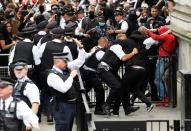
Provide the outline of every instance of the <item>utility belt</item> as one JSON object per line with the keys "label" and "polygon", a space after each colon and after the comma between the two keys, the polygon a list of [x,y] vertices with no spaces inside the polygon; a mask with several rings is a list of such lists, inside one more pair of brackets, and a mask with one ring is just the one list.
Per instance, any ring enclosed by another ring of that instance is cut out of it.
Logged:
{"label": "utility belt", "polygon": [[52,102],[53,102],[55,110],[58,111],[59,109],[59,104],[61,103],[74,104],[75,104],[76,98],[69,100],[63,99],[59,99],[54,97]]}
{"label": "utility belt", "polygon": [[108,64],[102,61],[102,62],[98,64],[98,72],[99,74],[101,70],[103,70],[108,71],[112,69]]}
{"label": "utility belt", "polygon": [[76,99],[77,98],[66,100],[68,99],[57,98],[53,97],[53,102],[56,103],[61,103],[59,102],[64,103],[71,103],[71,104],[75,103]]}
{"label": "utility belt", "polygon": [[134,65],[130,66],[134,69],[138,69],[136,70],[142,69],[146,69],[144,67],[136,65]]}
{"label": "utility belt", "polygon": [[91,71],[96,72],[96,70],[85,65],[84,64],[83,69]]}

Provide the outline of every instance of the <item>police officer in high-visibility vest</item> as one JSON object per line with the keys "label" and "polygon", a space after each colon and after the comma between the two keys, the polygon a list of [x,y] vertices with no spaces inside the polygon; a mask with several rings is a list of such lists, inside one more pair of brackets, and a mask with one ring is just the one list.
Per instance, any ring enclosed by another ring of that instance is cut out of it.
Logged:
{"label": "police officer in high-visibility vest", "polygon": [[13,90],[13,84],[7,81],[5,81],[1,80],[0,83],[0,131],[22,131],[22,120],[25,125],[27,130],[34,128],[39,128],[38,119],[38,118],[35,114],[27,105],[24,101],[18,99],[14,99],[12,96]]}

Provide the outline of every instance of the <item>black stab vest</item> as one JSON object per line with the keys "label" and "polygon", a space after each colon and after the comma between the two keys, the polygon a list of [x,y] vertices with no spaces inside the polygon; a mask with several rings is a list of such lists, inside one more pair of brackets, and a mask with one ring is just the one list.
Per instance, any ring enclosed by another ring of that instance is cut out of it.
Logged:
{"label": "black stab vest", "polygon": [[0,131],[22,131],[22,121],[17,119],[16,114],[17,104],[18,100],[13,100],[10,104],[8,110],[9,111],[0,110]]}
{"label": "black stab vest", "polygon": [[[52,94],[56,99],[58,101],[66,101],[75,99],[77,97],[77,93],[76,88],[73,83],[72,86],[66,93],[64,93],[60,92],[52,87],[50,87],[50,90]],[[50,70],[50,73],[53,73],[57,75],[64,81],[65,81],[67,80],[69,76],[69,72],[65,74],[63,74],[59,72],[54,69]]]}

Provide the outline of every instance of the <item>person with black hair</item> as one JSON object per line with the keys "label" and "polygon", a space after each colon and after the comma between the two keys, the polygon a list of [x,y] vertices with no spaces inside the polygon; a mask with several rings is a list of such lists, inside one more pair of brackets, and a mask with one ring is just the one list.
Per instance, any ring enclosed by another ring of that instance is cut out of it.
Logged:
{"label": "person with black hair", "polygon": [[[1,31],[0,32],[0,54],[9,54],[10,50],[16,43],[16,42],[13,38],[12,30],[12,26],[10,21],[6,21],[8,22],[5,22],[3,26]],[[8,66],[8,56],[5,56],[1,57],[1,62],[0,66]]]}
{"label": "person with black hair", "polygon": [[[151,12],[150,16],[147,21],[148,23],[147,24],[147,28],[151,29],[154,28],[155,29],[160,27],[161,26],[165,25],[166,23],[165,19],[161,16],[160,16],[159,12],[159,8],[158,7],[154,5],[154,6],[151,7],[151,11],[150,14]],[[151,22],[152,19],[153,22]]]}

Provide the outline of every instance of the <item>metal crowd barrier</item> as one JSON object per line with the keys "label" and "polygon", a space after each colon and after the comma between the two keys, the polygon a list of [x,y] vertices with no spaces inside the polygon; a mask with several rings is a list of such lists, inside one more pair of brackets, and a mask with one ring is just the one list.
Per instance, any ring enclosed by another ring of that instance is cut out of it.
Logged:
{"label": "metal crowd barrier", "polygon": [[[177,61],[178,63],[176,54],[169,57],[165,57],[169,62],[168,68],[166,69],[165,70],[164,76],[158,76],[162,78],[165,89],[165,93],[166,92],[168,96],[168,100],[158,101],[151,101],[154,103],[162,103],[163,106],[176,107],[177,103]],[[96,100],[95,97],[95,93],[93,89],[88,93],[88,94],[90,98],[90,104],[95,104]],[[121,66],[119,70],[119,76],[122,78],[125,71],[124,66]],[[105,89],[105,96],[107,97],[109,93],[110,89],[104,82],[103,85]],[[152,95],[151,87],[148,82],[147,86],[147,90],[149,90]],[[161,63],[162,62],[158,59],[162,58],[158,56],[151,56],[149,57],[154,57],[159,60],[159,66]],[[158,96],[160,96],[160,89],[158,92]],[[138,100],[134,102],[136,102],[140,103],[141,101]]]}
{"label": "metal crowd barrier", "polygon": [[96,131],[96,127],[94,121],[92,119],[92,113],[90,111],[87,100],[86,95],[86,93],[83,83],[80,73],[80,71],[78,71],[78,76],[80,87],[80,94],[78,100],[77,98],[76,107],[76,117],[77,131]]}
{"label": "metal crowd barrier", "polygon": [[169,127],[170,129],[169,124],[169,120],[148,120],[147,122],[146,120],[147,131],[169,131]]}
{"label": "metal crowd barrier", "polygon": [[[10,55],[8,54],[0,54],[0,79],[2,77],[7,78],[5,77],[9,77],[9,73],[8,62],[7,64],[3,64],[4,61],[2,59],[3,57],[7,57]],[[2,67],[2,65],[3,65],[3,66]]]}

